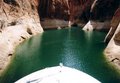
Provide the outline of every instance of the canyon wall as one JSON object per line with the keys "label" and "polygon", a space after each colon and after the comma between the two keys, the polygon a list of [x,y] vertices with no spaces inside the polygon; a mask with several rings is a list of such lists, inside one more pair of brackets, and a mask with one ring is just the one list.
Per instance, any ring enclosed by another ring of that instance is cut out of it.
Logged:
{"label": "canyon wall", "polygon": [[111,21],[111,27],[109,32],[106,37],[105,41],[108,42],[108,45],[106,49],[105,50],[106,57],[107,57],[110,62],[114,64],[120,69],[120,6],[116,11],[114,15],[112,20]]}
{"label": "canyon wall", "polygon": [[60,26],[61,27],[69,25],[68,24],[67,20],[69,19],[69,9],[68,0],[40,0],[40,3],[38,8],[39,12],[39,16],[41,17],[41,24],[45,30],[45,28],[51,28],[49,29],[53,28],[56,28]]}
{"label": "canyon wall", "polygon": [[91,7],[90,14],[90,18],[88,23],[84,26],[83,30],[93,30],[94,29],[108,31],[110,28],[111,24],[111,20],[115,12],[119,6],[120,5],[120,1],[118,0],[94,0],[94,1]]}
{"label": "canyon wall", "polygon": [[[109,61],[113,62],[118,65],[118,63],[120,67],[120,39],[119,41],[120,35],[119,37],[120,33],[119,28],[120,27],[119,22],[120,24],[120,0],[44,0],[43,2],[42,0],[39,6],[39,14],[42,19],[41,18],[41,22],[44,28],[45,27],[61,27],[68,26],[69,22],[67,21],[71,21],[71,24],[76,25],[84,26],[83,30],[91,31],[94,30],[105,31],[109,31],[109,32],[106,37],[104,41],[108,43],[108,45],[105,51],[105,55],[106,55],[108,59],[109,57]],[[86,24],[85,26],[83,25]],[[47,25],[49,26],[46,26]]]}
{"label": "canyon wall", "polygon": [[109,44],[107,46],[104,53],[106,57],[108,60],[109,61],[114,64],[116,65],[116,67],[120,69],[120,0],[94,0],[94,1],[91,7],[90,14],[90,19],[88,23],[84,26],[83,30],[91,31],[95,29],[98,30],[108,31],[109,29],[109,31],[104,41]]}
{"label": "canyon wall", "polygon": [[68,0],[40,0],[39,9],[39,13],[42,21],[43,18],[52,18],[50,19],[55,18],[67,20],[69,17],[69,7]]}
{"label": "canyon wall", "polygon": [[[65,27],[69,25],[69,22],[67,21],[71,21],[72,24],[76,23],[80,22],[79,23],[83,22],[86,23],[89,19],[90,12],[90,8],[94,0],[41,0],[40,3],[39,7],[38,11],[39,9],[39,14],[41,18],[41,26],[42,24],[43,28],[48,27],[55,27],[59,26],[61,27]],[[81,21],[79,20],[82,19]]]}
{"label": "canyon wall", "polygon": [[40,0],[39,11],[40,17],[43,18],[49,18],[54,19],[54,18],[58,19],[71,20],[71,21],[75,19],[79,18],[79,17],[83,12],[84,11],[85,13],[85,10],[90,10],[90,7],[93,1],[94,0]]}
{"label": "canyon wall", "polygon": [[[60,28],[61,27],[65,27],[71,25],[78,25],[82,27],[84,26],[83,30],[87,30],[87,31],[96,29],[99,30],[104,30],[108,31],[110,29],[110,30],[106,38],[107,43],[108,42],[114,41],[114,46],[115,45],[116,45],[118,49],[120,48],[118,42],[119,44],[119,29],[118,25],[120,22],[119,17],[120,13],[120,0],[0,0],[0,41],[1,39],[0,46],[0,70],[3,70],[8,63],[10,58],[13,54],[15,47],[16,46],[25,39],[37,34],[43,32],[43,31],[42,27],[56,28],[56,27]],[[111,45],[112,47],[113,43],[109,43],[108,46],[106,53],[107,54],[111,52],[112,53],[114,54],[110,54],[115,57],[115,58],[112,59],[112,63],[116,57],[120,55],[118,50],[115,51],[117,55],[117,56],[114,56],[116,54],[112,51],[108,49],[110,49],[115,50],[115,48],[109,47]],[[116,59],[119,60],[119,58]]]}
{"label": "canyon wall", "polygon": [[82,28],[87,22],[87,24],[84,29],[90,29],[87,27],[92,27],[94,29],[101,30],[105,29],[104,30],[108,31],[110,27],[110,21],[112,18],[114,14],[114,13],[118,7],[120,2],[119,0],[40,0],[39,9],[38,7],[40,18],[41,16],[41,23],[43,27],[43,28],[48,27],[58,27],[56,26],[64,27],[68,26],[69,22],[68,21],[72,22],[71,23],[71,25],[75,25],[73,24],[79,25],[79,23]]}
{"label": "canyon wall", "polygon": [[39,17],[37,9],[38,7],[38,3],[40,3],[36,0],[0,0],[0,71],[2,71],[6,66],[10,60],[10,58],[13,54],[16,46],[24,40],[31,37],[32,36],[37,34],[43,32],[43,30],[40,24]]}

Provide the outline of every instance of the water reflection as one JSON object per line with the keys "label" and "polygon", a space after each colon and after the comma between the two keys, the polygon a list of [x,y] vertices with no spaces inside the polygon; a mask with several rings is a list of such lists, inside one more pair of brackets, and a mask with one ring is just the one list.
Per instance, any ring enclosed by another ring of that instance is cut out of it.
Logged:
{"label": "water reflection", "polygon": [[42,36],[40,35],[34,37],[26,41],[18,47],[14,57],[11,63],[4,73],[0,78],[0,83],[12,83],[17,80],[26,75],[35,71],[48,67],[56,66],[59,65],[60,62],[67,66],[75,68],[87,73],[94,77],[103,83],[120,83],[120,76],[116,70],[111,67],[105,59],[103,53],[104,49],[106,46],[102,41],[103,41],[106,34],[101,32],[96,32],[96,31],[88,33],[83,32],[83,31],[77,28],[73,28],[75,29],[65,29],[49,31],[43,33]]}

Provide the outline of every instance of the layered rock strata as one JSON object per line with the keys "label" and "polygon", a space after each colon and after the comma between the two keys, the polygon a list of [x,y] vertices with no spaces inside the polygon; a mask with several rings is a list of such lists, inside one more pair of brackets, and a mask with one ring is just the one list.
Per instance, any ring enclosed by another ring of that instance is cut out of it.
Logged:
{"label": "layered rock strata", "polygon": [[43,32],[43,30],[40,24],[39,18],[37,10],[38,5],[38,1],[36,0],[1,0],[0,3],[0,72],[4,69],[10,60],[10,58],[13,54],[15,50],[15,47],[24,40],[31,37],[32,36],[37,34]]}

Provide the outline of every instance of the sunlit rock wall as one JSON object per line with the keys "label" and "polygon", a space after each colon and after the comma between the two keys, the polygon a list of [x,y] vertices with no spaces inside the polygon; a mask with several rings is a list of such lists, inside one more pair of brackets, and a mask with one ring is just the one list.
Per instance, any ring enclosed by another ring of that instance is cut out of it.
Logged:
{"label": "sunlit rock wall", "polygon": [[116,11],[111,22],[111,27],[109,32],[106,37],[105,41],[108,42],[109,42],[107,48],[105,50],[105,54],[107,57],[108,59],[109,57],[109,61],[115,64],[116,66],[117,64],[117,66],[120,70],[120,6]]}
{"label": "sunlit rock wall", "polygon": [[43,30],[40,24],[38,12],[37,10],[39,2],[36,0],[0,0],[0,71],[4,69],[8,63],[10,59],[10,58],[13,54],[16,46],[24,40],[31,37],[32,36],[37,34],[43,32]]}

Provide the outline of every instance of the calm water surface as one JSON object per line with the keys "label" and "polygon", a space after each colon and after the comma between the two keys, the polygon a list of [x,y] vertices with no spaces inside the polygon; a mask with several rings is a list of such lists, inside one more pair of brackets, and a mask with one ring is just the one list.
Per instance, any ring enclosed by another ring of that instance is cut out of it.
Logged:
{"label": "calm water surface", "polygon": [[103,42],[104,38],[106,34],[103,32],[95,32],[97,31],[87,33],[79,29],[75,28],[73,29],[67,29],[48,31],[44,32],[42,35],[38,35],[25,41],[21,45],[17,47],[16,51],[15,56],[12,57],[12,60],[10,64],[0,78],[0,83],[12,83],[24,76],[29,74],[33,72],[47,67],[58,66],[60,62],[64,64],[65,66],[72,67],[87,73],[88,74],[94,77],[103,83],[120,83],[120,76],[116,70],[112,68],[113,67],[108,64],[110,63],[106,61],[104,57],[103,52],[106,46]]}

